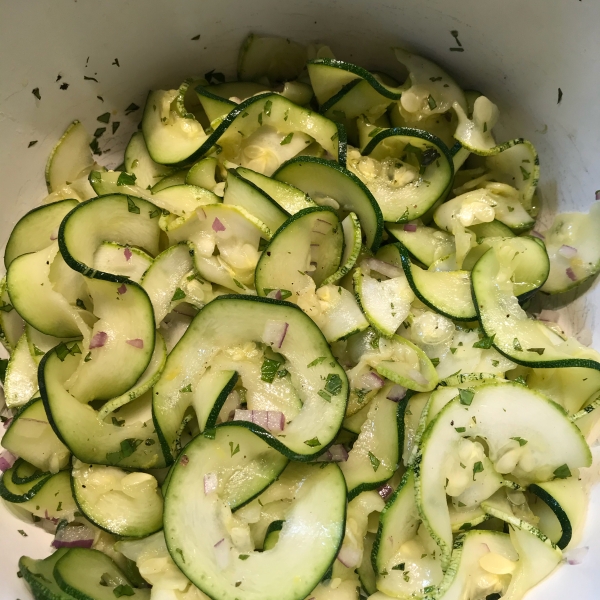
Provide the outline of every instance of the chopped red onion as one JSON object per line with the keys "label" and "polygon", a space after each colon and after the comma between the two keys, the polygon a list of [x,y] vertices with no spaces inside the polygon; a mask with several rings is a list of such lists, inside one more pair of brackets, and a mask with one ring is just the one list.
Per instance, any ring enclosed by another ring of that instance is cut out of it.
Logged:
{"label": "chopped red onion", "polygon": [[415,224],[408,223],[404,225],[403,230],[407,232],[416,232],[417,230],[417,225]]}
{"label": "chopped red onion", "polygon": [[218,479],[216,473],[210,472],[204,475],[204,490],[205,496],[217,490],[218,484]]}
{"label": "chopped red onion", "polygon": [[488,544],[484,543],[482,543],[482,547],[483,547],[486,553],[492,552]]}
{"label": "chopped red onion", "polygon": [[262,336],[262,341],[266,344],[279,348],[281,348],[289,327],[288,323],[280,320],[268,320],[265,324]]}
{"label": "chopped red onion", "polygon": [[83,523],[72,523],[64,526],[59,526],[56,531],[55,537],[51,545],[55,548],[91,548],[94,540],[94,535],[92,530]]}
{"label": "chopped red onion", "polygon": [[45,513],[45,519],[55,524],[57,524],[59,523],[59,519],[55,518],[51,518],[48,513],[47,509],[46,508],[44,515]]}
{"label": "chopped red onion", "polygon": [[117,293],[120,295],[122,295],[126,293],[127,292],[127,288],[125,284],[124,283],[118,288],[117,289]]}
{"label": "chopped red onion", "polygon": [[568,267],[566,270],[566,274],[568,278],[572,281],[577,281],[577,277],[571,267]]}
{"label": "chopped red onion", "polygon": [[106,343],[108,339],[108,334],[103,331],[95,333],[90,342],[89,349],[93,349],[103,347]]}
{"label": "chopped red onion", "polygon": [[385,384],[385,380],[377,373],[373,371],[370,371],[361,376],[359,384],[360,389],[370,391],[376,389],[380,389]]}
{"label": "chopped red onion", "polygon": [[284,430],[285,426],[285,416],[281,411],[248,410],[236,409],[233,418],[234,421],[245,421],[254,423],[272,432],[280,432]]}
{"label": "chopped red onion", "polygon": [[406,396],[407,390],[406,388],[400,385],[396,384],[391,389],[386,398],[395,402],[399,402],[401,400]]}
{"label": "chopped red onion", "polygon": [[131,259],[132,255],[132,253],[129,247],[126,247],[124,250],[124,256],[126,260],[127,261],[129,261]]}
{"label": "chopped red onion", "polygon": [[529,234],[530,236],[535,237],[539,239],[544,240],[545,238],[545,236],[541,233],[534,230],[532,230]]}
{"label": "chopped red onion", "polygon": [[3,450],[0,454],[0,471],[4,472],[11,468],[18,457],[13,454],[7,450]]}
{"label": "chopped red onion", "polygon": [[346,462],[348,459],[348,452],[342,444],[336,444],[331,446],[328,450],[323,453],[317,458],[317,462]]}
{"label": "chopped red onion", "polygon": [[226,228],[221,221],[217,218],[215,218],[213,222],[212,227],[213,231],[218,232],[227,230],[226,229]]}
{"label": "chopped red onion", "polygon": [[282,298],[281,289],[276,289],[278,290],[272,290],[268,293],[266,297],[274,299],[281,300]]}
{"label": "chopped red onion", "polygon": [[387,499],[393,492],[394,491],[390,484],[384,484],[377,489],[378,493],[382,499],[387,500]]}
{"label": "chopped red onion", "polygon": [[144,343],[142,339],[136,338],[138,339],[126,340],[126,343],[134,347],[139,349],[143,349],[144,345]]}
{"label": "chopped red onion", "polygon": [[221,544],[223,541],[224,543],[225,538],[221,538],[221,540],[220,540],[216,543],[215,543],[213,547],[215,547],[215,548]]}
{"label": "chopped red onion", "polygon": [[343,544],[338,554],[337,558],[342,564],[348,568],[356,568],[360,564],[362,557],[362,552],[357,548],[350,547]]}
{"label": "chopped red onion", "polygon": [[577,254],[578,253],[577,249],[571,246],[566,245],[562,245],[558,251],[559,254],[565,258],[570,259],[574,258]]}
{"label": "chopped red onion", "polygon": [[187,455],[183,455],[179,461],[182,466],[186,466],[189,462],[189,458]]}
{"label": "chopped red onion", "polygon": [[13,420],[13,418],[11,417],[5,421],[3,425],[4,429],[8,429]]}
{"label": "chopped red onion", "polygon": [[390,278],[393,278],[401,276],[404,270],[391,264],[374,258],[367,258],[362,262],[365,264],[372,270],[376,271]]}
{"label": "chopped red onion", "polygon": [[582,563],[589,550],[588,546],[576,548],[570,551],[566,554],[566,560],[569,565],[578,565]]}
{"label": "chopped red onion", "polygon": [[55,241],[58,237],[58,233],[59,229],[58,227],[51,233],[50,238],[51,241]]}

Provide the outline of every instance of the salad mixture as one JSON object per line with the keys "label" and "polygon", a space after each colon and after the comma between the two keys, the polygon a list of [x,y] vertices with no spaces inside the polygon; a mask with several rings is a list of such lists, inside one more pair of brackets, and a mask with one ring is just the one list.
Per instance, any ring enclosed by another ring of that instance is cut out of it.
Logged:
{"label": "salad mixture", "polygon": [[4,396],[0,496],[15,515],[52,533],[54,553],[42,561],[21,556],[18,569],[37,600],[113,600],[122,596],[156,600],[345,600],[372,599],[516,600],[552,572],[575,545],[587,508],[579,470],[590,466],[600,407],[600,355],[568,334],[551,313],[532,314],[532,296],[564,292],[582,284],[600,270],[600,202],[586,214],[560,214],[546,231],[536,230],[539,160],[534,146],[522,137],[499,143],[493,132],[500,113],[490,98],[462,88],[439,65],[398,48],[395,52],[403,79],[335,59],[329,48],[250,34],[240,51],[237,82],[216,73],[184,81],[178,89],[151,91],[121,165],[112,171],[94,162],[94,139],[78,121],[73,121],[50,155],[46,171],[49,196],[15,225],[5,250],[6,277],[0,282],[0,334],[10,358],[2,362]]}

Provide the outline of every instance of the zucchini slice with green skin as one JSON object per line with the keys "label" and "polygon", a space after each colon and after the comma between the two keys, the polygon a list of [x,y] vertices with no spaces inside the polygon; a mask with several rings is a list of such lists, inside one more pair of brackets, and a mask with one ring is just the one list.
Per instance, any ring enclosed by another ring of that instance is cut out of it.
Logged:
{"label": "zucchini slice with green skin", "polygon": [[60,338],[80,336],[76,309],[70,305],[63,295],[54,290],[50,277],[51,266],[58,252],[58,246],[54,241],[50,246],[39,251],[23,255],[13,260],[8,270],[6,279],[7,289],[12,305],[24,321],[43,333]]}
{"label": "zucchini slice with green skin", "polygon": [[540,517],[539,526],[540,530],[548,536],[552,542],[562,550],[568,547],[574,534],[582,523],[586,510],[586,496],[578,477],[569,477],[569,478],[531,484],[527,489],[530,494],[537,497],[541,502],[533,502],[530,495],[529,503],[534,513]]}
{"label": "zucchini slice with green skin", "polygon": [[265,77],[271,83],[296,79],[303,70],[307,59],[307,51],[306,47],[287,38],[272,36],[262,36],[251,33],[243,42],[238,56],[237,71],[238,78],[242,81],[255,81]]}
{"label": "zucchini slice with green skin", "polygon": [[110,242],[104,242],[98,249],[94,256],[94,268],[99,271],[107,272],[126,277],[132,281],[139,283],[142,277],[152,264],[154,260],[148,254],[138,248],[133,248]]}
{"label": "zucchini slice with green skin", "polygon": [[205,87],[199,84],[195,89],[199,101],[211,125],[215,120],[220,120],[228,114],[232,109],[236,107],[238,103],[230,100],[226,97],[220,96],[213,93]]}
{"label": "zucchini slice with green skin", "polygon": [[236,170],[238,174],[261,189],[281,207],[286,212],[291,215],[296,213],[305,208],[317,206],[315,202],[311,200],[309,196],[297,188],[247,168],[239,167]]}
{"label": "zucchini slice with green skin", "polygon": [[[334,561],[343,538],[346,507],[346,487],[340,468],[334,464],[312,467],[292,504],[275,547],[266,552],[257,552],[232,536],[225,522],[226,513],[221,512],[215,517],[218,505],[228,505],[231,510],[241,506],[273,482],[286,465],[286,459],[250,432],[230,425],[217,426],[214,440],[199,436],[188,445],[174,467],[166,494],[164,517],[165,539],[171,556],[181,571],[198,587],[208,595],[225,600],[233,600],[241,595],[248,600],[295,600],[306,597],[317,584]],[[189,495],[189,491],[204,480],[207,491]],[[207,483],[216,479],[216,490],[207,487]],[[252,477],[244,476],[244,472],[253,473]]]}
{"label": "zucchini slice with green skin", "polygon": [[[512,572],[518,564],[520,557],[513,546],[510,536],[504,533],[493,531],[469,531],[455,540],[450,564],[439,587],[436,597],[442,600],[459,600],[469,594],[486,595],[481,597],[493,597],[497,594],[504,596],[509,585],[506,576]],[[485,569],[486,565],[490,570]]]}
{"label": "zucchini slice with green skin", "polygon": [[388,386],[383,388],[370,403],[366,420],[362,425],[358,437],[349,453],[347,462],[339,463],[348,488],[348,497],[350,501],[364,491],[376,489],[392,476],[399,462],[403,445],[405,400],[398,403],[386,398],[392,386]]}
{"label": "zucchini slice with green skin", "polygon": [[290,217],[276,232],[256,265],[255,278],[255,286],[259,296],[266,296],[270,291],[279,290],[292,297],[292,301],[296,301],[299,292],[305,288],[312,277],[317,286],[337,271],[342,257],[344,240],[341,224],[335,211],[328,207],[311,207],[303,210]]}
{"label": "zucchini slice with green skin", "polygon": [[230,169],[228,172],[223,199],[223,203],[240,206],[247,210],[248,212],[261,221],[273,232],[277,231],[282,224],[288,219],[289,214],[281,209],[279,205],[268,195],[257,186],[240,175],[236,170]]}
{"label": "zucchini slice with green skin", "polygon": [[57,143],[50,154],[46,165],[45,176],[48,192],[52,193],[71,183],[91,168],[94,162],[90,146],[93,137],[85,129],[82,123],[74,120]]}
{"label": "zucchini slice with green skin", "polygon": [[322,285],[329,285],[337,282],[350,272],[354,266],[360,254],[362,247],[362,233],[359,220],[356,214],[352,212],[341,222],[344,239],[344,248],[339,267],[336,272],[329,276],[323,281]]}
{"label": "zucchini slice with green skin", "polygon": [[56,563],[68,550],[68,548],[60,548],[44,560],[36,560],[23,555],[19,560],[19,572],[30,587],[34,597],[38,600],[75,600],[74,597],[61,590],[54,579],[53,572]]}
{"label": "zucchini slice with green skin", "polygon": [[132,136],[125,150],[124,157],[124,165],[126,173],[131,173],[136,176],[136,185],[144,190],[150,189],[162,179],[173,172],[173,168],[157,163],[153,161],[148,151],[142,131],[136,131]]}
{"label": "zucchini slice with green skin", "polygon": [[150,589],[135,589],[131,582],[109,556],[97,550],[80,548],[70,548],[56,563],[53,571],[54,579],[62,591],[80,600],[112,600],[122,594],[137,600],[150,600]]}
{"label": "zucchini slice with green skin", "polygon": [[376,536],[375,534],[368,532],[364,539],[364,548],[363,559],[357,570],[360,582],[367,594],[371,595],[377,592],[376,581],[376,576],[372,566],[371,556]]}
{"label": "zucchini slice with green skin", "polygon": [[497,220],[494,220],[490,222],[481,223],[469,226],[468,230],[476,234],[477,239],[491,238],[497,237],[506,238],[515,237],[515,234],[509,227]]}
{"label": "zucchini slice with green skin", "polygon": [[11,304],[6,287],[6,279],[5,277],[0,280],[0,341],[9,353],[14,353],[19,341],[23,335],[25,327],[25,323]]}
{"label": "zucchini slice with green skin", "polygon": [[73,496],[78,507],[85,517],[98,527],[115,535],[127,537],[144,537],[154,533],[162,528],[163,499],[156,480],[151,474],[139,472],[127,472],[117,467],[85,464],[76,460],[73,465],[71,477]]}
{"label": "zucchini slice with green skin", "polygon": [[564,213],[556,215],[550,228],[542,233],[550,260],[550,275],[541,290],[551,294],[561,293],[576,287],[596,274],[600,269],[600,243],[597,235],[600,218],[600,205],[593,204],[588,213]]}
{"label": "zucchini slice with green skin", "polygon": [[330,58],[320,58],[307,61],[307,68],[315,95],[320,105],[323,105],[349,83],[355,80],[364,80],[375,92],[391,101],[398,100],[401,96],[403,89],[384,84],[380,79],[361,67],[350,63]]}
{"label": "zucchini slice with green skin", "polygon": [[55,473],[67,466],[70,452],[57,437],[49,424],[41,398],[32,400],[20,409],[13,419],[8,429],[2,439],[2,446],[15,455],[20,457],[43,472],[49,471]]}
{"label": "zucchini slice with green skin", "polygon": [[[587,443],[559,406],[521,385],[507,382],[481,385],[449,402],[440,412],[424,433],[413,464],[416,477],[417,501],[420,513],[428,530],[440,547],[444,566],[448,564],[452,546],[452,530],[446,502],[446,478],[454,491],[454,483],[460,481],[466,492],[487,481],[491,483],[500,473],[512,473],[519,482],[531,483],[550,480],[558,468],[565,464],[572,471],[590,464],[591,456]],[[442,455],[455,456],[461,439],[466,437],[486,439],[491,461],[484,460],[483,450],[476,452],[472,445],[470,459],[465,463],[467,476],[472,474],[474,482],[469,477],[462,482],[465,472],[451,462],[438,460]],[[534,466],[534,470],[525,470],[528,462]],[[519,438],[527,443],[521,444],[512,438]],[[491,486],[489,496],[495,490]]]}
{"label": "zucchini slice with green skin", "polygon": [[[414,257],[425,266],[428,267],[437,260],[447,256],[454,252],[455,246],[453,237],[449,234],[438,229],[417,224],[396,224],[388,223],[386,226],[387,231],[393,235],[408,251]],[[388,246],[384,246],[383,250]]]}
{"label": "zucchini slice with green skin", "polygon": [[[377,589],[389,596],[401,598],[423,595],[431,591],[442,581],[443,573],[437,546],[425,530],[419,533],[421,521],[415,500],[415,479],[413,471],[409,469],[404,475],[400,484],[388,501],[380,516],[379,525],[371,556],[373,569],[377,578]],[[403,550],[408,547],[416,551],[405,554]]]}
{"label": "zucchini slice with green skin", "polygon": [[41,518],[62,520],[60,519],[72,520],[77,507],[72,497],[69,474],[66,470],[53,475],[45,476],[25,484],[14,484],[11,477],[14,467],[4,473],[0,482],[0,497],[8,502],[14,503],[36,516]]}
{"label": "zucchini slice with green skin", "polygon": [[285,521],[281,520],[277,520],[270,523],[265,534],[263,545],[263,551],[269,550],[273,548],[276,544],[279,539],[279,536],[282,529]]}
{"label": "zucchini slice with green skin", "polygon": [[216,176],[218,165],[218,160],[214,157],[207,157],[201,159],[192,165],[189,170],[186,177],[185,183],[207,189],[210,191],[214,191],[215,186],[217,185]]}
{"label": "zucchini slice with green skin", "polygon": [[363,331],[369,327],[369,323],[362,312],[352,293],[341,286],[323,285],[315,292],[320,308],[320,314],[313,314],[310,310],[306,311],[317,323],[329,343],[345,339],[358,332]]}
{"label": "zucchini slice with green skin", "polygon": [[140,247],[153,257],[158,254],[160,230],[158,220],[161,210],[145,200],[120,194],[110,194],[81,203],[70,212],[61,223],[58,236],[59,247],[64,260],[70,267],[88,277],[123,283],[129,282],[127,277],[97,271],[92,267],[94,254],[102,243],[108,239],[115,243]]}
{"label": "zucchini slice with green skin", "polygon": [[151,193],[156,193],[164,189],[177,185],[183,185],[189,182],[186,181],[189,170],[190,169],[184,168],[166,176],[160,180],[150,189]]}
{"label": "zucchini slice with green skin", "polygon": [[[219,358],[219,349],[234,348],[249,342],[262,340],[286,359],[282,366],[290,373],[291,383],[303,404],[297,416],[288,417],[283,435],[272,433],[253,423],[236,420],[235,425],[249,428],[282,453],[297,460],[308,460],[320,454],[333,442],[343,419],[348,393],[347,377],[344,371],[334,358],[325,339],[315,323],[297,307],[289,303],[265,298],[232,295],[218,297],[201,309],[180,341],[170,354],[162,376],[154,388],[153,399],[153,413],[166,459],[172,459],[178,431],[190,401],[187,397],[202,380],[206,367]],[[270,329],[277,326],[286,327],[285,338],[271,339]],[[244,386],[256,386],[261,383],[249,380]],[[241,369],[246,363],[246,359],[239,361]],[[308,367],[317,359],[318,364]]]}
{"label": "zucchini slice with green skin", "polygon": [[[39,368],[40,391],[50,424],[59,438],[80,461],[91,464],[109,464],[132,469],[163,468],[165,464],[158,439],[153,426],[150,408],[150,399],[141,398],[121,409],[118,420],[126,423],[109,424],[99,420],[97,412],[70,394],[64,386],[78,366],[79,358],[68,354],[62,361],[55,352],[49,352],[42,359]],[[142,408],[141,413],[134,411],[130,418],[126,411],[135,404]]]}
{"label": "zucchini slice with green skin", "polygon": [[11,480],[15,485],[30,483],[40,479],[51,475],[51,472],[44,472],[27,462],[22,458],[18,458],[13,465]]}
{"label": "zucchini slice with green skin", "polygon": [[32,399],[38,390],[37,371],[35,362],[30,352],[26,334],[24,333],[19,340],[9,360],[5,375],[4,386],[5,401],[8,408],[13,408],[23,406]]}
{"label": "zucchini slice with green skin", "polygon": [[407,251],[401,244],[397,245],[406,278],[415,295],[427,306],[433,310],[451,319],[461,321],[474,321],[477,317],[477,312],[473,303],[471,291],[471,279],[469,271],[427,271],[412,263]]}
{"label": "zucchini slice with green skin", "polygon": [[510,275],[515,271],[515,264],[520,258],[519,252],[522,248],[519,244],[521,238],[515,238],[487,251],[478,261],[472,271],[473,296],[477,308],[481,325],[487,337],[493,337],[493,346],[515,363],[536,368],[581,367],[600,370],[600,363],[588,356],[597,356],[573,340],[564,340],[554,333],[541,322],[529,319],[525,312],[520,306],[514,293]]}
{"label": "zucchini slice with green skin", "polygon": [[357,435],[359,434],[362,426],[366,420],[368,415],[370,401],[369,403],[355,412],[354,412],[345,418],[342,425],[344,429],[348,431]]}
{"label": "zucchini slice with green skin", "polygon": [[84,403],[94,400],[108,400],[124,393],[134,385],[145,371],[151,359],[155,345],[155,326],[152,305],[148,296],[142,287],[131,281],[122,284],[96,279],[90,279],[87,284],[94,303],[94,313],[97,318],[90,335],[89,345],[84,342],[81,350],[87,360],[82,360],[77,370],[68,382],[69,392]]}
{"label": "zucchini slice with green skin", "polygon": [[39,206],[28,212],[17,222],[10,235],[4,252],[4,264],[7,270],[13,260],[22,255],[38,251],[51,245],[57,236],[58,227],[65,216],[78,204],[77,200],[62,200],[48,205]]}
{"label": "zucchini slice with green skin", "polygon": [[375,135],[364,149],[361,155],[352,151],[349,155],[348,166],[367,186],[379,204],[385,221],[405,223],[421,217],[437,202],[445,198],[452,184],[454,173],[452,158],[444,143],[433,135],[421,130],[410,128],[389,128]]}
{"label": "zucchini slice with green skin", "polygon": [[359,218],[364,242],[374,253],[380,245],[383,232],[383,219],[380,208],[370,191],[358,177],[350,171],[337,163],[319,158],[306,156],[302,156],[291,160],[280,167],[273,175],[274,179],[293,185],[309,195],[314,200],[322,204],[333,205],[340,213],[340,217],[344,218],[349,212],[354,212]]}

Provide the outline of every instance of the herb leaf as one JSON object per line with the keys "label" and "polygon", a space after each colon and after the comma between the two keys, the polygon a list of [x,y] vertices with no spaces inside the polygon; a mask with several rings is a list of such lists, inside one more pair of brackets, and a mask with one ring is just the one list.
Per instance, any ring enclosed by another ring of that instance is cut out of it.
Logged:
{"label": "herb leaf", "polygon": [[380,465],[381,461],[370,451],[369,450],[368,454],[371,465],[375,473],[377,471]]}
{"label": "herb leaf", "polygon": [[470,406],[472,402],[474,396],[474,392],[472,390],[466,389],[460,389],[459,394],[460,403],[467,406]]}
{"label": "herb leaf", "polygon": [[120,584],[122,585],[119,585],[113,589],[113,594],[118,598],[122,596],[133,596],[134,592],[131,586],[124,584]]}
{"label": "herb leaf", "polygon": [[555,477],[556,478],[560,479],[564,479],[568,478],[572,476],[570,469],[567,464],[564,464],[555,469],[553,473]]}
{"label": "herb leaf", "polygon": [[121,172],[117,180],[117,186],[132,185],[134,185],[136,180],[136,175],[125,172]]}
{"label": "herb leaf", "polygon": [[282,363],[279,361],[267,358],[265,358],[261,367],[261,380],[270,383],[272,383],[276,375],[279,368]]}
{"label": "herb leaf", "polygon": [[513,346],[514,350],[518,351],[522,351],[523,350],[518,338],[515,337],[513,341]]}
{"label": "herb leaf", "polygon": [[473,348],[489,349],[492,347],[495,336],[495,334],[490,337],[491,336],[486,336],[481,339],[473,344]]}
{"label": "herb leaf", "polygon": [[510,439],[517,441],[521,447],[527,444],[528,442],[528,440],[526,440],[520,437],[516,436],[517,437],[511,437]]}
{"label": "herb leaf", "polygon": [[110,112],[106,112],[97,117],[97,121],[105,123],[108,123],[110,119]]}
{"label": "herb leaf", "polygon": [[304,444],[310,447],[314,447],[322,445],[321,444],[316,436],[314,438],[307,440],[304,441]]}
{"label": "herb leaf", "polygon": [[292,132],[288,134],[281,140],[280,145],[286,145],[290,143],[291,143],[292,140],[294,135],[294,133]]}
{"label": "herb leaf", "polygon": [[186,294],[181,288],[177,287],[171,299],[171,302],[177,301],[182,299],[186,297]]}
{"label": "herb leaf", "polygon": [[231,456],[232,457],[236,454],[240,452],[240,448],[239,443],[234,447],[233,441],[230,441],[229,444],[230,448]]}
{"label": "herb leaf", "polygon": [[127,201],[128,209],[129,213],[140,214],[140,208],[138,207],[130,196],[127,196]]}
{"label": "herb leaf", "polygon": [[310,362],[307,366],[307,368],[310,368],[319,364],[326,360],[326,358],[325,356],[321,356]]}
{"label": "herb leaf", "polygon": [[330,373],[327,377],[325,386],[325,390],[332,395],[335,396],[339,394],[342,388],[342,381],[340,376],[334,373]]}
{"label": "herb leaf", "polygon": [[475,480],[475,475],[478,473],[483,472],[484,469],[482,461],[478,461],[474,463],[473,468],[473,480]]}

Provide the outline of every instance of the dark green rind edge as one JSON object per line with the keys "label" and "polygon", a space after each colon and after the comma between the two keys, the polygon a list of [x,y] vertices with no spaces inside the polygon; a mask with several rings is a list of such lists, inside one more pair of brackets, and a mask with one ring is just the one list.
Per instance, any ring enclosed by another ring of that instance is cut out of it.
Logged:
{"label": "dark green rind edge", "polygon": [[573,531],[571,523],[566,513],[558,501],[556,501],[554,497],[541,487],[535,484],[530,484],[528,487],[528,491],[532,493],[542,500],[550,508],[557,518],[561,526],[562,532],[561,538],[555,543],[562,551],[566,548],[571,540]]}

